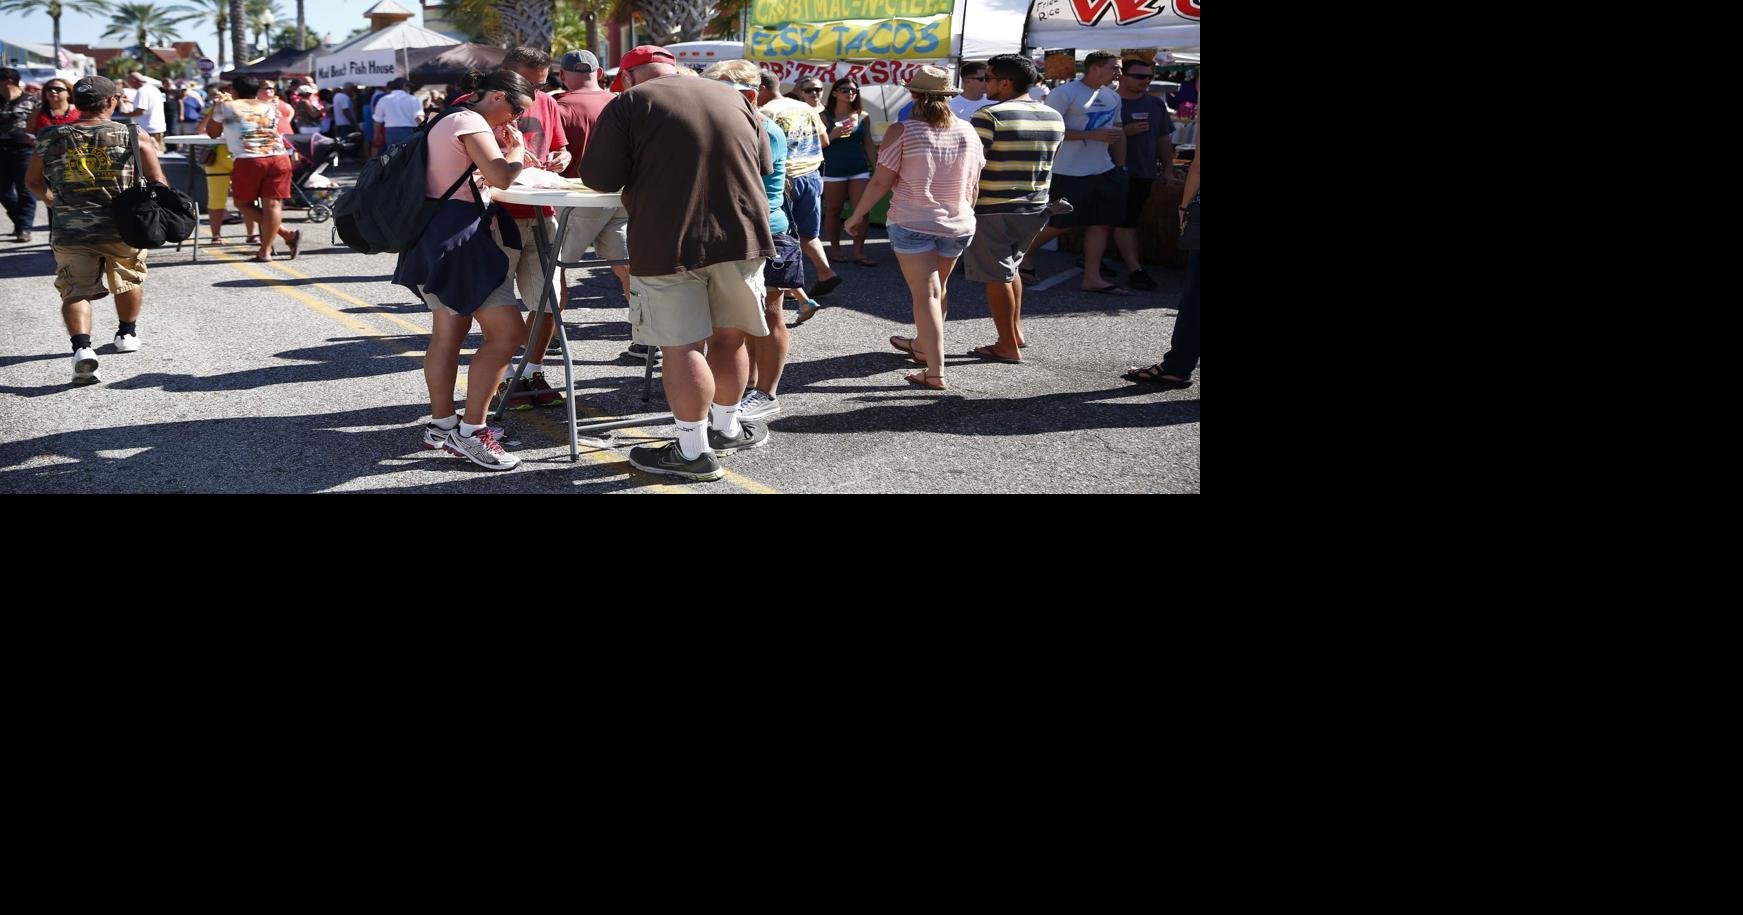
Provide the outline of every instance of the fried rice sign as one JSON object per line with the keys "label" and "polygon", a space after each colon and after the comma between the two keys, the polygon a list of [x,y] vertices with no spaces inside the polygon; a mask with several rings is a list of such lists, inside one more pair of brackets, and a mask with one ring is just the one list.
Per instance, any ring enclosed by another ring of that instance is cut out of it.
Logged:
{"label": "fried rice sign", "polygon": [[881,61],[942,59],[951,56],[953,0],[754,0],[751,17],[752,27],[746,43],[746,58],[761,62],[847,60]]}

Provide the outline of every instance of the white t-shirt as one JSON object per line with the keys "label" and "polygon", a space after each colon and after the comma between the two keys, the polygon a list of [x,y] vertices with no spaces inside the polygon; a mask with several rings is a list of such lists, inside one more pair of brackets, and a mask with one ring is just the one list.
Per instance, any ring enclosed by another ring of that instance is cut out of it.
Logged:
{"label": "white t-shirt", "polygon": [[[1043,103],[1060,113],[1068,131],[1086,131],[1120,126],[1121,101],[1115,87],[1110,84],[1098,90],[1089,89],[1080,79],[1056,88]],[[1052,172],[1069,176],[1090,176],[1105,173],[1114,167],[1110,144],[1092,140],[1068,140],[1061,144],[1054,157]]]}
{"label": "white t-shirt", "polygon": [[141,131],[149,134],[166,132],[164,101],[161,91],[148,83],[130,93],[130,103],[134,109],[140,109],[143,113],[132,116],[133,122],[137,124]]}
{"label": "white t-shirt", "polygon": [[969,120],[974,112],[989,105],[996,104],[995,100],[986,97],[976,100],[970,100],[963,96],[957,96],[950,99],[949,106],[953,113],[960,119]]}
{"label": "white t-shirt", "polygon": [[403,90],[397,90],[383,98],[373,109],[372,118],[376,123],[388,128],[417,127],[423,111],[422,102]]}
{"label": "white t-shirt", "polygon": [[334,127],[343,126],[354,126],[348,117],[343,117],[342,113],[350,111],[351,101],[347,93],[335,92],[330,109]]}
{"label": "white t-shirt", "polygon": [[1051,90],[1043,83],[1036,82],[1029,91],[1030,98],[1036,101],[1042,101],[1049,95]]}

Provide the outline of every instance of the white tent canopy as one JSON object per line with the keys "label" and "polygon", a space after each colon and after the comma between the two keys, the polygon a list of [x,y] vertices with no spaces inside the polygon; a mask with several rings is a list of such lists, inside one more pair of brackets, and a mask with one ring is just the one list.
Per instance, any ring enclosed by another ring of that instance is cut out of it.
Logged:
{"label": "white tent canopy", "polygon": [[381,86],[396,78],[408,76],[411,67],[422,60],[413,60],[406,52],[411,49],[454,46],[462,42],[441,34],[404,21],[383,30],[364,34],[333,49],[331,53],[316,60],[314,78],[321,84],[352,82],[362,85]]}

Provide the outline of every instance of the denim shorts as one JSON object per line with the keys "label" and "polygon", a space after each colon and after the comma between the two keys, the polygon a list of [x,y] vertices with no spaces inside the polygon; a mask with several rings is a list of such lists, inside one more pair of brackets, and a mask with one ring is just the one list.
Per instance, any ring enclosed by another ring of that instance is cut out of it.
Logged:
{"label": "denim shorts", "polygon": [[788,201],[790,205],[792,233],[802,240],[816,238],[821,234],[823,209],[821,201],[823,182],[820,170],[792,179],[787,182]]}
{"label": "denim shorts", "polygon": [[954,258],[960,257],[972,241],[973,235],[957,237],[947,237],[913,232],[892,223],[887,225],[887,232],[892,250],[901,254],[918,254],[936,252],[939,256]]}

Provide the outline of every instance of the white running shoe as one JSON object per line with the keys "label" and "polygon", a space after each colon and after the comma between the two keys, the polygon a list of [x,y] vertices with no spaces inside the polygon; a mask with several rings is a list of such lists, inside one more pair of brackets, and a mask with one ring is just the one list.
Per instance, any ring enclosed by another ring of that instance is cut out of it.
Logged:
{"label": "white running shoe", "polygon": [[88,346],[77,350],[74,356],[72,385],[86,385],[98,383],[100,379],[98,375],[99,363],[95,356],[95,351]]}
{"label": "white running shoe", "polygon": [[780,412],[779,400],[753,388],[746,392],[739,405],[739,418],[743,421],[760,419]]}
{"label": "white running shoe", "polygon": [[447,436],[444,448],[450,453],[467,458],[476,464],[490,470],[510,470],[517,466],[520,460],[502,449],[496,441],[491,429],[487,427],[479,430],[471,437],[462,435],[458,427]]}
{"label": "white running shoe", "polygon": [[123,335],[118,333],[114,339],[114,345],[118,353],[130,353],[137,352],[140,347],[140,342],[136,334],[129,334]]}
{"label": "white running shoe", "polygon": [[[458,426],[448,429],[444,429],[432,421],[425,424],[425,429],[421,448],[428,450],[438,450],[443,449],[450,434],[457,432]],[[496,426],[488,426],[494,438],[501,439],[504,434],[503,428]]]}

